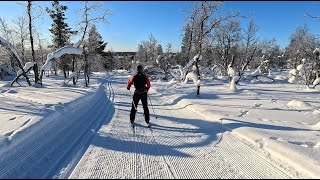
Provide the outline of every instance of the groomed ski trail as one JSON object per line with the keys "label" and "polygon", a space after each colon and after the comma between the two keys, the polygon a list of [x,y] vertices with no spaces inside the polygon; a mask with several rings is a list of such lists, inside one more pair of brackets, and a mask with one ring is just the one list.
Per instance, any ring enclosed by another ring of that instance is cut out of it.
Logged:
{"label": "groomed ski trail", "polygon": [[70,105],[61,111],[55,113],[44,119],[39,124],[29,128],[34,132],[26,137],[17,138],[18,143],[14,141],[6,147],[2,147],[0,154],[0,179],[7,179],[5,178],[13,179],[20,178],[24,179],[29,178],[48,178],[67,177],[78,162],[87,148],[93,136],[100,128],[101,124],[112,117],[114,110],[112,106],[114,95],[111,85],[111,76],[102,80],[102,83],[97,92],[76,100],[75,102],[71,102]]}
{"label": "groomed ski trail", "polygon": [[[110,123],[104,124],[93,139],[89,147],[80,161],[71,174],[70,178],[109,179],[143,179],[147,178],[152,179],[157,179],[224,178],[295,178],[294,174],[287,171],[265,156],[228,132],[224,132],[222,140],[221,137],[222,128],[219,121],[209,121],[183,107],[175,105],[163,105],[165,103],[159,95],[151,93],[152,102],[154,106],[158,119],[151,113],[151,120],[152,128],[148,128],[144,121],[143,110],[140,102],[138,106],[138,111],[136,118],[135,133],[133,133],[129,120],[129,115],[131,107],[131,96],[125,87],[129,76],[120,76],[116,76],[112,84],[115,92],[115,98],[114,103],[115,113]],[[153,108],[149,105],[150,110]]]}

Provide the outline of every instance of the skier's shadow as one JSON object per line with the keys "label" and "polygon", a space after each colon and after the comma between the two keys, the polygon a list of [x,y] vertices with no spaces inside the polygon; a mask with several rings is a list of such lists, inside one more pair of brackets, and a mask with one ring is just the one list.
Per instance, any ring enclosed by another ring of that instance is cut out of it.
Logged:
{"label": "skier's shadow", "polygon": [[[217,122],[211,122],[199,119],[188,119],[161,115],[157,115],[161,120],[156,120],[152,115],[152,122],[151,120],[152,127],[150,132],[148,132],[147,128],[142,119],[138,118],[136,124],[136,134],[121,132],[121,128],[118,130],[113,130],[117,133],[109,133],[105,136],[101,135],[97,135],[92,143],[92,145],[119,152],[132,153],[136,153],[144,155],[158,156],[169,155],[167,156],[186,157],[190,157],[194,156],[182,150],[186,148],[199,147],[204,147],[219,139],[217,134],[221,132],[220,127],[222,126]],[[165,121],[163,120],[174,122],[174,126],[164,126],[158,121]],[[143,118],[143,114],[138,112],[136,115]],[[176,127],[177,123],[182,124],[182,127]],[[189,141],[190,137],[194,140]]]}
{"label": "skier's shadow", "polygon": [[144,135],[136,135],[136,137],[132,137],[129,141],[127,138],[122,139],[115,136],[110,136],[110,135],[105,137],[98,135],[100,136],[96,136],[94,141],[93,141],[92,145],[104,148],[105,149],[115,151],[121,153],[134,153],[143,155],[156,156],[161,156],[165,155],[172,156],[187,157],[191,157],[190,155],[179,151],[174,148],[171,147],[166,145],[158,144],[151,143],[148,138],[145,138]]}

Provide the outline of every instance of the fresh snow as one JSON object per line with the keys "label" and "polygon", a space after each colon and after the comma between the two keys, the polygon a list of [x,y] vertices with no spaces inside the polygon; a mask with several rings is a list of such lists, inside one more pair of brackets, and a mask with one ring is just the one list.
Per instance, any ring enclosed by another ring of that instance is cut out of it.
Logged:
{"label": "fresh snow", "polygon": [[228,67],[228,72],[227,72],[229,76],[229,77],[233,77],[236,76],[236,70],[235,72],[234,68],[230,67]]}
{"label": "fresh snow", "polygon": [[47,56],[47,60],[50,59],[56,58],[60,58],[62,55],[67,54],[74,54],[81,55],[83,53],[83,49],[79,48],[73,47],[73,44],[69,45],[68,45],[57,50],[53,52],[48,54]]}
{"label": "fresh snow", "polygon": [[52,61],[49,59],[47,59],[45,63],[41,68],[41,70],[46,71],[50,71],[50,70],[52,67]]}
{"label": "fresh snow", "polygon": [[[31,68],[35,65],[35,62],[27,62],[24,66],[23,68],[25,72]],[[21,69],[17,72],[17,76],[21,75],[23,73]]]}
{"label": "fresh snow", "polygon": [[195,86],[199,86],[200,84],[200,80],[198,79],[198,75],[193,72],[191,72],[187,74],[185,79],[184,83],[186,83],[190,80],[188,79],[192,79]]}
{"label": "fresh snow", "polygon": [[117,178],[140,179],[144,178],[161,179],[177,178],[181,179],[204,178],[319,178],[320,136],[320,110],[319,89],[308,91],[298,85],[277,81],[272,84],[260,82],[255,83],[241,82],[237,87],[237,91],[230,90],[227,76],[216,79],[202,77],[200,96],[196,96],[196,88],[193,83],[180,83],[181,79],[172,79],[168,82],[160,81],[151,81],[152,87],[149,92],[150,97],[151,129],[147,128],[144,120],[143,109],[139,103],[136,119],[135,133],[132,132],[129,121],[129,114],[131,107],[131,96],[125,86],[131,74],[124,70],[109,73],[94,73],[89,88],[85,88],[81,76],[77,86],[60,86],[65,78],[50,76],[42,88],[26,87],[5,87],[10,82],[0,81],[0,153],[0,178],[90,178],[98,179]]}
{"label": "fresh snow", "polygon": [[293,108],[308,108],[312,106],[308,103],[301,101],[293,100],[291,101],[286,105]]}
{"label": "fresh snow", "polygon": [[299,73],[298,72],[296,69],[293,69],[289,71],[289,74],[295,76]]}
{"label": "fresh snow", "polygon": [[61,57],[62,55],[66,54],[70,54],[81,55],[83,53],[83,49],[81,48],[77,48],[73,46],[73,44],[69,45],[68,45],[57,50],[48,54],[47,57],[47,59],[45,63],[41,68],[41,70],[45,71],[49,71],[52,67],[52,61],[54,58],[57,59]]}
{"label": "fresh snow", "polygon": [[77,77],[78,76],[77,72],[71,72],[69,75],[70,79],[72,77]]}
{"label": "fresh snow", "polygon": [[285,76],[281,75],[278,75],[273,79],[277,80],[281,80],[281,81],[289,79]]}
{"label": "fresh snow", "polygon": [[297,70],[300,71],[303,69],[304,65],[305,64],[301,64],[297,66]]}
{"label": "fresh snow", "polygon": [[162,84],[156,84],[156,89],[173,104],[179,104],[201,115],[209,120],[221,120],[225,128],[230,130],[234,134],[259,147],[264,153],[268,154],[274,159],[291,164],[293,168],[299,170],[306,177],[320,178],[318,170],[320,167],[319,161],[320,151],[319,147],[320,135],[318,131],[320,114],[318,113],[320,105],[319,95],[320,91],[316,89],[312,91],[306,91],[305,87],[301,87],[297,84],[276,84],[255,83],[257,84],[246,83],[239,86],[235,92],[228,90],[228,86],[226,78],[220,78],[212,82],[203,80],[200,97],[195,96],[195,87],[183,84],[177,84],[174,86],[167,86],[164,88]]}
{"label": "fresh snow", "polygon": [[320,77],[316,79],[315,80],[313,83],[313,85],[317,85],[320,84]]}

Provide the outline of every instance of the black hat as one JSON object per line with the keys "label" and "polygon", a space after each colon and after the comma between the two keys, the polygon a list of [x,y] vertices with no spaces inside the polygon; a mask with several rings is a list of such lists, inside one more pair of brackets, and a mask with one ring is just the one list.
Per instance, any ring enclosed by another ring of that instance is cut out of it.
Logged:
{"label": "black hat", "polygon": [[143,70],[143,66],[142,65],[138,65],[137,67],[137,71],[140,72],[144,71]]}

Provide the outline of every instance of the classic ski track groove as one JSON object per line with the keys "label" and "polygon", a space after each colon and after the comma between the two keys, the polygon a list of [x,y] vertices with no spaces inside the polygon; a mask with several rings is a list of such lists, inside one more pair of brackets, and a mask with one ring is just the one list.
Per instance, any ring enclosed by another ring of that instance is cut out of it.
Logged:
{"label": "classic ski track groove", "polygon": [[[135,133],[132,132],[129,121],[129,115],[131,107],[130,97],[129,93],[125,93],[124,83],[115,86],[115,114],[109,124],[101,128],[99,132],[105,139],[94,138],[91,145],[79,163],[70,177],[73,178],[133,178],[137,179],[152,178],[172,179],[177,178],[263,178],[292,178],[293,176],[275,165],[266,157],[245,143],[228,132],[224,132],[223,139],[219,137],[212,137],[210,133],[214,133],[214,129],[210,127],[205,127],[201,123],[199,127],[174,120],[178,117],[180,118],[193,119],[200,119],[204,121],[208,121],[187,110],[174,110],[173,106],[156,106],[156,113],[170,117],[169,120],[160,118],[157,120],[151,115],[151,123],[154,123],[151,129],[147,128],[144,120],[141,103],[136,118]],[[163,105],[162,100],[153,98],[153,105]],[[129,101],[128,105],[124,109],[117,105]],[[127,80],[123,77],[117,77],[116,81],[124,82]],[[176,153],[182,153],[189,156],[185,157]],[[172,110],[160,110],[165,107]],[[205,141],[210,137],[209,142]],[[207,143],[202,146],[201,143]],[[217,129],[217,133],[221,133]]]}
{"label": "classic ski track groove", "polygon": [[[76,146],[75,142],[86,143],[81,141],[81,138],[89,132],[90,133],[92,127],[97,126],[100,122],[96,122],[98,118],[106,116],[105,112],[110,108],[110,105],[102,105],[101,102],[89,107],[89,109],[96,110],[98,109],[98,113],[91,117],[89,113],[77,112],[74,110],[70,111],[73,116],[79,118],[73,118],[66,120],[71,114],[65,114],[67,110],[62,111],[65,118],[54,119],[47,123],[44,127],[40,129],[14,149],[4,153],[5,155],[0,166],[0,178],[51,178],[48,174],[55,173],[50,171],[62,165],[61,162],[64,156]],[[109,98],[110,100],[112,94],[110,90]],[[86,120],[91,119],[91,122]]]}
{"label": "classic ski track groove", "polygon": [[[140,103],[136,117],[135,133],[133,133],[129,121],[129,115],[131,107],[130,99],[127,106],[121,105],[128,102],[129,93],[125,92],[124,83],[115,84],[115,90],[112,85],[115,78],[117,82],[126,82],[125,76],[109,76],[104,79],[104,94],[99,94],[98,98],[105,98],[109,102],[98,101],[84,111],[78,111],[74,109],[65,109],[59,117],[51,120],[47,124],[17,146],[2,154],[0,168],[0,178],[51,178],[55,177],[66,178],[128,178],[143,179],[147,178],[162,179],[219,178],[294,178],[295,176],[279,167],[264,155],[243,141],[227,131],[223,133],[223,139],[217,135],[219,127],[207,127],[208,121],[196,114],[187,110],[179,108],[175,110],[178,105],[165,106],[162,99],[153,99],[157,115],[164,115],[156,120],[152,113],[151,118],[152,128],[147,128]],[[91,115],[91,111],[98,112]],[[114,109],[114,114],[109,112]],[[66,168],[63,172],[59,172],[64,168]]]}

